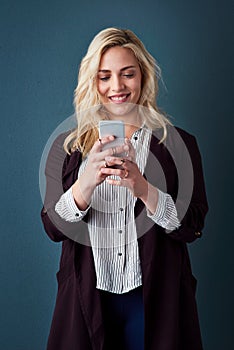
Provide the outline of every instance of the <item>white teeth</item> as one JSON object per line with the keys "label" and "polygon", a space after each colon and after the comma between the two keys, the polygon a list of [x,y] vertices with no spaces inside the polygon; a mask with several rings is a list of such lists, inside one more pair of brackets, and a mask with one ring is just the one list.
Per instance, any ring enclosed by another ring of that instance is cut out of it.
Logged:
{"label": "white teeth", "polygon": [[123,95],[125,96],[121,96],[117,97],[118,96],[114,97],[115,96],[111,97],[111,100],[116,101],[121,101],[125,99],[126,97],[127,99],[127,95]]}

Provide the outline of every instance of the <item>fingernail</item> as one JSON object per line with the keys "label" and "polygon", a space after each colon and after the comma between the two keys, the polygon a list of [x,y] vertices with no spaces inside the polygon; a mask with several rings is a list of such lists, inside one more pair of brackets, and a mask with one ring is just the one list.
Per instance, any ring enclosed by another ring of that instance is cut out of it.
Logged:
{"label": "fingernail", "polygon": [[111,161],[112,159],[112,157],[108,156],[106,157],[105,158],[106,161]]}
{"label": "fingernail", "polygon": [[129,146],[127,145],[125,145],[124,148],[125,151],[129,151]]}

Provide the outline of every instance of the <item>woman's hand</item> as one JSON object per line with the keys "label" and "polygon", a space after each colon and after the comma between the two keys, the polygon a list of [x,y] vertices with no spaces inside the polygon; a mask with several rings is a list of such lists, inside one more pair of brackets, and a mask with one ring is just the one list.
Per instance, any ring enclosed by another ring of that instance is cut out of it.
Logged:
{"label": "woman's hand", "polygon": [[[129,147],[128,156],[122,158],[118,157],[108,156],[105,159],[108,167],[102,168],[101,171],[105,176],[115,175],[120,177],[120,179],[116,180],[108,178],[106,180],[109,184],[119,186],[124,186],[128,188],[134,196],[141,199],[147,208],[151,213],[154,213],[156,209],[158,201],[158,192],[157,188],[151,185],[144,177],[141,173],[136,163],[135,155],[135,151],[130,141],[126,138],[126,143]],[[111,166],[118,166],[118,168],[111,168]]]}
{"label": "woman's hand", "polygon": [[[126,158],[111,157],[107,157],[106,159],[108,166],[107,168],[102,168],[101,171],[104,176],[116,175],[121,179],[117,180],[107,178],[106,180],[109,184],[113,185],[122,186],[126,187],[132,192],[133,196],[140,198],[141,197],[148,192],[148,183],[141,173],[136,163],[129,159],[125,157]],[[117,165],[122,167],[120,168],[113,168],[110,166],[115,166]]]}
{"label": "woman's hand", "polygon": [[114,136],[110,136],[102,139],[101,140],[97,140],[92,148],[88,157],[88,161],[85,170],[83,174],[85,178],[88,185],[94,188],[100,184],[105,180],[108,175],[103,173],[101,170],[107,167],[106,157],[112,156],[115,154],[126,152],[129,152],[129,146],[125,144],[121,146],[106,149],[105,151],[102,151],[102,147],[107,144],[114,140]]}
{"label": "woman's hand", "polygon": [[118,186],[122,186],[126,187],[131,191],[134,196],[139,198],[148,194],[148,183],[141,173],[136,163],[135,156],[135,151],[130,141],[126,138],[125,143],[129,147],[129,151],[127,157],[120,158],[120,157],[109,156],[105,157],[105,162],[106,160],[107,167],[101,168],[101,173],[106,177],[112,175],[120,176],[120,180],[116,180],[108,178],[106,180],[109,184]]}
{"label": "woman's hand", "polygon": [[126,144],[121,145],[123,146],[113,147],[102,151],[102,147],[107,144],[114,140],[114,136],[110,136],[96,141],[94,144],[89,154],[87,164],[84,172],[74,184],[72,188],[73,195],[76,203],[80,210],[85,210],[90,202],[92,194],[95,188],[103,182],[109,175],[102,172],[102,169],[107,167],[107,163],[105,159],[107,157],[113,156],[115,154],[121,153],[129,151],[129,146]]}

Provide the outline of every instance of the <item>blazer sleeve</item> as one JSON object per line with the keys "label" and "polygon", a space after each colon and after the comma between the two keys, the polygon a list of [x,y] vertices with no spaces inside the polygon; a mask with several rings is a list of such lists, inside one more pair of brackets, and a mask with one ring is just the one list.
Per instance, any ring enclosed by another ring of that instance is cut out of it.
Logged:
{"label": "blazer sleeve", "polygon": [[[175,202],[179,220],[181,224],[178,228],[171,232],[169,234],[171,238],[185,242],[191,242],[202,236],[202,230],[204,226],[205,218],[208,211],[208,206],[203,173],[201,155],[195,137],[187,133],[180,129],[177,129],[179,132],[185,144],[186,152],[182,152],[181,159],[179,167],[182,174],[182,182],[180,178],[180,174],[178,174],[178,192],[176,202]],[[191,171],[189,166],[188,164],[190,160],[191,166]],[[182,191],[179,190],[182,186]]]}
{"label": "blazer sleeve", "polygon": [[74,173],[76,167],[78,172],[78,166],[79,152],[75,152],[75,157],[67,155],[63,148],[63,143],[68,133],[63,133],[56,138],[51,147],[48,155],[45,168],[46,186],[46,190],[43,208],[42,207],[41,213],[41,217],[44,228],[46,232],[50,239],[56,242],[64,241],[69,238],[69,225],[64,223],[63,219],[57,214],[55,210],[55,206],[60,197],[68,187],[71,186],[73,181],[69,177],[69,181],[67,181],[67,188],[64,186],[63,181],[64,176],[68,173]]}

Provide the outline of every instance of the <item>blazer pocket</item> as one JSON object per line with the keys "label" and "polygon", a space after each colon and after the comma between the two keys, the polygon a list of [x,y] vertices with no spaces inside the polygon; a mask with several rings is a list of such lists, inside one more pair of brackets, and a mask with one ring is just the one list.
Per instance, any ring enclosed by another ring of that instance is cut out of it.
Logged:
{"label": "blazer pocket", "polygon": [[190,273],[185,275],[182,279],[182,285],[184,289],[184,290],[187,293],[195,295],[196,293],[197,283],[197,279],[192,275],[194,274]]}
{"label": "blazer pocket", "polygon": [[60,270],[56,273],[56,277],[57,279],[58,285],[60,285],[65,282],[68,278],[72,276],[74,272],[74,268],[73,264],[69,263],[60,268]]}

